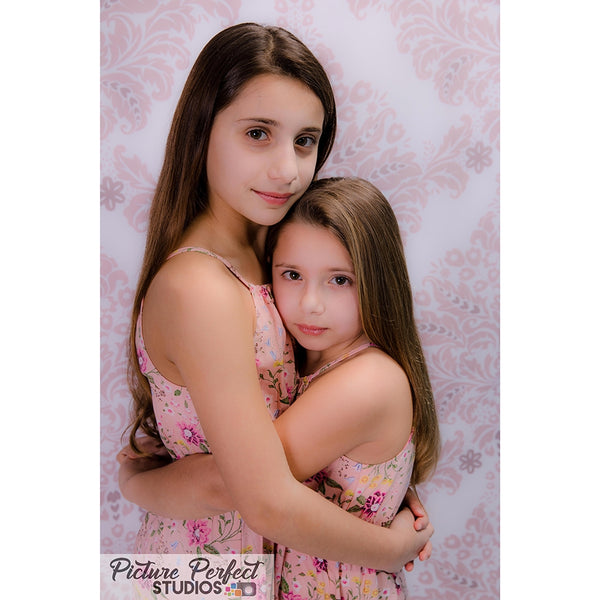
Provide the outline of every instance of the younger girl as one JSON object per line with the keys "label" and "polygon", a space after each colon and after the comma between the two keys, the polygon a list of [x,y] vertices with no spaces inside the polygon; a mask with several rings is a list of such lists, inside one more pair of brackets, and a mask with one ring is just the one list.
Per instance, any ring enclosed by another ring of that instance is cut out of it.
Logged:
{"label": "younger girl", "polygon": [[[135,449],[138,429],[163,442],[173,458],[211,452],[235,510],[201,520],[164,518],[148,512],[138,535],[135,550],[142,553],[263,552],[263,537],[314,555],[395,571],[414,558],[431,537],[431,527],[416,533],[411,522],[398,518],[392,527],[407,531],[404,535],[359,520],[294,479],[272,420],[283,408],[293,385],[293,357],[282,322],[274,306],[262,267],[266,229],[279,221],[304,192],[331,150],[335,129],[335,107],[331,86],[320,64],[303,44],[283,29],[243,24],[228,28],[213,38],[201,52],[184,87],[168,138],[165,159],[151,208],[145,255],[134,304],[131,335],[131,370],[135,412],[130,441]],[[174,497],[179,486],[168,486]],[[199,486],[197,475],[189,480]]]}
{"label": "younger girl", "polygon": [[[430,383],[413,315],[411,290],[398,225],[389,203],[374,186],[361,179],[329,179],[316,181],[290,211],[284,220],[269,231],[266,254],[272,259],[273,289],[277,307],[289,332],[301,346],[296,355],[301,374],[298,399],[275,423],[294,474],[309,477],[308,485],[345,510],[369,522],[387,527],[397,512],[410,483],[421,483],[434,469],[439,453],[439,431]],[[405,598],[405,578],[348,564],[327,561],[280,545],[277,549],[276,568],[281,598],[398,598]]]}

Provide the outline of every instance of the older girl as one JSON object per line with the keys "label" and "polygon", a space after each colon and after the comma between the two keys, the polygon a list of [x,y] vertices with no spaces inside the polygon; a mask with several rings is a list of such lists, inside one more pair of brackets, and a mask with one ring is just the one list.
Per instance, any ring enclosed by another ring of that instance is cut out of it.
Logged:
{"label": "older girl", "polygon": [[[430,525],[418,533],[405,518],[396,519],[392,531],[360,521],[295,479],[271,420],[285,407],[287,390],[292,388],[293,360],[284,329],[267,286],[263,257],[267,227],[279,222],[306,189],[330,152],[335,130],[335,106],[329,81],[317,60],[294,36],[278,28],[244,24],[225,29],[208,43],[191,71],[175,114],[151,211],[146,249],[133,311],[131,369],[135,416],[130,439],[135,448],[137,430],[162,439],[172,457],[211,452],[235,510],[203,519],[168,519],[148,512],[135,544],[138,552],[262,552],[264,538],[326,558],[394,571],[415,557],[431,536]],[[395,528],[408,531],[400,536]]]}

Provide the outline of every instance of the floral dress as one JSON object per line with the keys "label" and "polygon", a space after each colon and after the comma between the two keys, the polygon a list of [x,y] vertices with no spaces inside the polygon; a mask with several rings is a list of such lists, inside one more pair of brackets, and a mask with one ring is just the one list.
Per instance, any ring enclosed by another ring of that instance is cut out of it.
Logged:
{"label": "floral dress", "polygon": [[[402,450],[394,458],[379,464],[363,464],[343,456],[306,481],[306,485],[320,493],[349,512],[366,521],[387,527],[396,515],[409,485],[414,461],[414,443],[412,434]],[[289,548],[277,546],[275,559],[276,587],[279,599],[284,600],[325,599],[330,600],[379,599],[405,600],[406,588],[403,572],[396,575],[359,566],[326,560],[301,553]],[[300,378],[298,395],[304,392],[312,380],[342,361],[374,344],[364,344],[323,367],[314,374]]]}
{"label": "floral dress", "polygon": [[[270,549],[270,544],[246,526],[236,510],[216,516],[193,520],[179,520],[166,518],[150,513],[145,514],[135,542],[135,552],[140,554],[227,553],[262,553]],[[231,264],[221,257],[201,248],[181,248],[168,257],[187,251],[200,252],[220,260],[250,291],[256,308],[256,326],[254,335],[256,367],[267,406],[273,418],[286,408],[294,397],[295,387],[295,369],[292,346],[275,306],[269,285],[254,285],[244,281]],[[135,342],[141,371],[148,380],[151,390],[154,411],[162,440],[172,457],[177,460],[192,453],[211,453],[187,388],[168,381],[152,363],[144,344],[142,328],[142,309],[137,322]]]}

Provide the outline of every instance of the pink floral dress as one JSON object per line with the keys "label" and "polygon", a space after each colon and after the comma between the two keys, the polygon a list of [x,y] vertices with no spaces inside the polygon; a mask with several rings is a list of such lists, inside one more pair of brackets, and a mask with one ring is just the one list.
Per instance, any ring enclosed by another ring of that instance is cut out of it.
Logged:
{"label": "pink floral dress", "polygon": [[[135,542],[135,552],[140,554],[185,553],[262,553],[270,549],[269,543],[245,525],[237,510],[220,515],[196,520],[179,520],[166,518],[150,513],[145,514]],[[256,324],[254,339],[257,371],[267,406],[273,418],[286,408],[294,397],[295,387],[295,369],[292,346],[275,306],[269,285],[254,285],[244,281],[231,265],[224,259],[202,248],[181,248],[168,257],[187,251],[200,252],[220,260],[250,291],[256,308]],[[162,440],[171,455],[176,459],[195,453],[211,453],[187,388],[168,381],[152,363],[144,344],[142,328],[142,310],[136,326],[136,347],[141,370],[148,380],[151,389],[154,411]]]}
{"label": "pink floral dress", "polygon": [[[397,513],[409,485],[414,459],[413,433],[401,451],[394,458],[379,464],[362,464],[343,456],[305,482],[307,486],[317,491],[333,502],[366,521],[387,527]],[[407,597],[405,581],[403,572],[396,575],[348,564],[325,560],[297,552],[289,548],[277,546],[275,559],[276,587],[280,600],[328,599],[352,600],[359,599],[387,599],[403,600]],[[300,378],[298,396],[306,390],[311,381],[344,360],[372,345],[365,344],[329,363],[312,375]]]}

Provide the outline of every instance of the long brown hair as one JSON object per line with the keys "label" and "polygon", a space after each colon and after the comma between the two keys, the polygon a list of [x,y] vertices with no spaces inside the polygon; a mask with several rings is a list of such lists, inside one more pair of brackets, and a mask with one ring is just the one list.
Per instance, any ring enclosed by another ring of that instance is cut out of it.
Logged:
{"label": "long brown hair", "polygon": [[336,110],[334,97],[330,82],[322,66],[306,46],[291,33],[282,28],[251,23],[244,23],[227,28],[213,37],[202,50],[191,70],[178,103],[166,145],[165,157],[150,210],[145,252],[135,297],[130,330],[128,376],[133,399],[130,442],[136,450],[135,435],[138,430],[159,439],[148,382],[140,371],[135,344],[135,330],[142,300],[152,280],[170,253],[175,250],[184,232],[194,219],[206,209],[208,200],[207,191],[206,162],[209,138],[215,116],[235,99],[245,84],[257,75],[272,74],[290,77],[303,83],[320,99],[324,110],[323,128],[319,143],[315,174],[320,169],[331,151],[336,131]]}
{"label": "long brown hair", "polygon": [[279,233],[288,222],[301,222],[326,228],[338,238],[347,250],[354,266],[362,325],[365,334],[403,368],[410,382],[413,404],[413,423],[416,451],[411,483],[416,484],[425,480],[435,470],[440,450],[439,427],[430,380],[414,316],[412,293],[398,223],[390,204],[380,191],[369,182],[356,178],[328,178],[313,182],[303,196],[291,209],[281,223],[272,227],[267,235],[266,256],[271,259]]}

